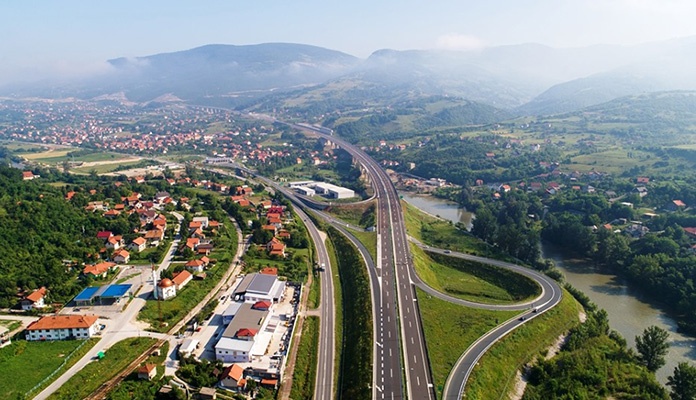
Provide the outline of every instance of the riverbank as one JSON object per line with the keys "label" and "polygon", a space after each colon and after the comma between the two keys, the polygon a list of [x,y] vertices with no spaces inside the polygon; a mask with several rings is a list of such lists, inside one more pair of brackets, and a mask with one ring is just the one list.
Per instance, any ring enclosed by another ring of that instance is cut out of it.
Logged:
{"label": "riverbank", "polygon": [[[617,276],[596,271],[591,264],[565,254],[544,244],[542,250],[544,257],[552,259],[565,275],[568,282],[583,292],[599,307],[607,311],[611,329],[616,330],[627,340],[628,346],[635,349],[635,336],[640,335],[647,326],[656,325],[670,332],[670,349],[666,358],[667,364],[656,373],[658,380],[664,385],[667,381],[667,377],[672,374],[675,366],[680,362],[696,363],[696,338],[677,332],[677,322],[664,310],[660,309],[660,305],[648,299],[637,290],[629,287],[626,281]],[[453,222],[461,222],[460,215],[466,212],[456,204],[430,196],[401,193],[405,201],[427,213],[435,215]]]}

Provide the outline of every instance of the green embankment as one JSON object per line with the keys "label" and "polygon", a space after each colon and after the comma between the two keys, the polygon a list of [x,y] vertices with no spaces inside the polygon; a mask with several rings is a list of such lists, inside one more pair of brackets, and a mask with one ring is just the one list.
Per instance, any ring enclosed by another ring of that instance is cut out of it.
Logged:
{"label": "green embankment", "polygon": [[419,289],[417,294],[429,357],[433,374],[434,385],[438,396],[440,398],[446,378],[463,352],[479,337],[497,325],[496,320],[500,323],[516,315],[518,311],[492,311],[468,308],[433,297]]}
{"label": "green embankment", "polygon": [[296,361],[293,376],[290,398],[300,400],[305,399],[310,400],[313,396],[316,376],[317,364],[317,356],[319,340],[319,318],[315,316],[310,316],[305,319],[302,331],[302,334],[297,353]]}
{"label": "green embankment", "polygon": [[582,307],[568,292],[564,290],[562,301],[557,306],[525,324],[512,332],[492,347],[481,359],[473,371],[465,389],[466,399],[499,399],[512,389],[513,378],[518,370],[526,363],[532,360],[539,354],[545,353],[546,349],[556,342],[558,338],[580,323],[579,317]]}
{"label": "green embankment", "polygon": [[342,357],[338,389],[339,397],[348,399],[371,399],[371,394],[373,341],[372,308],[368,273],[357,250],[348,239],[343,236],[334,228],[328,228],[328,233],[336,251],[338,271],[341,280],[343,304],[343,340],[341,348]]}
{"label": "green embankment", "polygon": [[411,246],[418,274],[428,285],[440,291],[462,299],[483,303],[499,304],[520,302],[533,299],[541,294],[541,288],[533,280],[510,271],[500,268],[471,261],[422,250],[415,246]]}
{"label": "green embankment", "polygon": [[106,357],[98,361],[91,362],[70,379],[57,391],[52,394],[48,399],[51,400],[71,400],[84,398],[93,392],[104,383],[115,376],[158,340],[150,338],[129,338],[115,344],[110,348],[106,350]]}

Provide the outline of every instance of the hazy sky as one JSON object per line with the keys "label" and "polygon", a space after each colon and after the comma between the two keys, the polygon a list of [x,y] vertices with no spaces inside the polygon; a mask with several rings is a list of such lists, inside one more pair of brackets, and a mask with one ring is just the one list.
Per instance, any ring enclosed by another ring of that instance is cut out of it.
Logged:
{"label": "hazy sky", "polygon": [[291,42],[317,45],[364,57],[378,49],[466,49],[490,46],[534,42],[556,47],[573,47],[597,44],[633,44],[696,35],[696,0],[397,0],[354,0],[335,2],[324,0],[232,0],[188,2],[172,0],[60,1],[19,0],[0,3],[0,84],[22,79],[36,79],[48,73],[81,73],[102,69],[105,60],[122,56],[140,56],[187,49],[206,44],[251,44],[269,42]]}

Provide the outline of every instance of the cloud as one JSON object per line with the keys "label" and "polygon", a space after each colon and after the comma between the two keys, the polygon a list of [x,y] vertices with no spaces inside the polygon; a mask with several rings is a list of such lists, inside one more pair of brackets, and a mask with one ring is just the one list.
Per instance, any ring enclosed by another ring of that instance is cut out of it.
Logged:
{"label": "cloud", "polygon": [[446,50],[456,50],[460,51],[469,50],[476,50],[481,49],[487,46],[487,43],[481,39],[475,36],[456,33],[450,33],[438,37],[436,41],[436,48]]}

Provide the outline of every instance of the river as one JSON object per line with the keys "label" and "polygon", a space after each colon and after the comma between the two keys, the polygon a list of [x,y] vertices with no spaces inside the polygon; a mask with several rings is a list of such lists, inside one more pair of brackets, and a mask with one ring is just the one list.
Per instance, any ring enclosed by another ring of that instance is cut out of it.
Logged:
{"label": "river", "polygon": [[[629,288],[625,281],[614,275],[599,272],[586,262],[569,257],[549,245],[542,245],[542,250],[545,257],[552,259],[565,275],[568,282],[585,293],[599,307],[607,311],[609,317],[610,327],[620,333],[632,348],[635,348],[635,336],[639,335],[647,326],[656,325],[670,332],[670,348],[666,361],[666,365],[656,372],[656,376],[661,383],[666,384],[668,376],[672,375],[675,366],[680,362],[686,361],[692,363],[696,363],[696,338],[685,336],[677,331],[677,322],[656,304],[650,302],[636,291]],[[406,193],[400,193],[406,201],[425,212],[456,222],[464,222],[470,227],[472,214],[458,207],[456,203],[449,202],[430,196],[415,195]]]}

